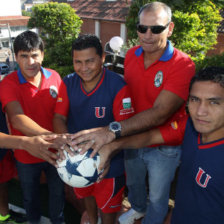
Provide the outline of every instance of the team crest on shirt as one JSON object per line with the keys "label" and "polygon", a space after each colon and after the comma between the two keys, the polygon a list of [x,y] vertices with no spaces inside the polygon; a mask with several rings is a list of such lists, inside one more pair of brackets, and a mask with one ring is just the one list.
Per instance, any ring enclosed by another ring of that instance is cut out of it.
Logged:
{"label": "team crest on shirt", "polygon": [[131,103],[131,98],[129,97],[127,98],[123,98],[122,101],[122,105],[123,107],[120,111],[120,115],[129,114],[134,112],[134,110]]}
{"label": "team crest on shirt", "polygon": [[51,98],[56,98],[58,94],[58,91],[57,87],[52,85],[52,87],[51,85],[49,89],[50,95],[53,97]]}
{"label": "team crest on shirt", "polygon": [[95,116],[98,118],[104,118],[105,117],[105,113],[106,107],[95,107]]}
{"label": "team crest on shirt", "polygon": [[163,75],[162,71],[158,71],[156,75],[155,76],[154,83],[155,87],[160,87],[163,81]]}
{"label": "team crest on shirt", "polygon": [[210,179],[213,178],[208,174],[206,174],[204,170],[200,167],[199,166],[198,172],[195,178],[196,181],[199,186],[203,188],[206,188]]}

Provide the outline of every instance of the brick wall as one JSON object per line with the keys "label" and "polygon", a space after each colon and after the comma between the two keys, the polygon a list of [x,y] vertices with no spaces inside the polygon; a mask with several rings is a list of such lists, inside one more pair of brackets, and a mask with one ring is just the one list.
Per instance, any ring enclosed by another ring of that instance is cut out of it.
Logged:
{"label": "brick wall", "polygon": [[102,43],[103,47],[112,37],[116,36],[120,36],[120,23],[114,22],[101,21],[100,24],[100,36]]}
{"label": "brick wall", "polygon": [[95,34],[95,21],[91,19],[83,19],[82,18],[83,22],[81,29],[81,33],[88,33]]}
{"label": "brick wall", "polygon": [[224,53],[224,33],[219,33],[221,34],[218,34],[217,40],[217,44],[215,45],[213,50],[208,51],[207,55],[210,56],[215,55],[219,55],[223,53]]}

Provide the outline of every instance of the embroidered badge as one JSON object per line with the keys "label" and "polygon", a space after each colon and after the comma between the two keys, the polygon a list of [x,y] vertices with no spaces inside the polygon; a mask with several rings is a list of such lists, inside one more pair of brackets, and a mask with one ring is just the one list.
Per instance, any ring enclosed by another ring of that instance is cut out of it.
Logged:
{"label": "embroidered badge", "polygon": [[131,104],[131,98],[129,97],[130,98],[126,98],[122,99],[122,102],[123,108],[120,112],[120,116],[121,115],[132,113],[134,112],[134,110]]}
{"label": "embroidered badge", "polygon": [[125,98],[122,100],[123,108],[126,109],[131,108],[131,98]]}
{"label": "embroidered badge", "polygon": [[163,75],[162,71],[158,71],[155,77],[154,82],[155,87],[160,87],[163,81]]}
{"label": "embroidered badge", "polygon": [[51,98],[56,98],[58,94],[58,91],[57,87],[52,85],[52,87],[51,85],[49,89],[50,95],[53,97]]}
{"label": "embroidered badge", "polygon": [[98,118],[104,118],[105,116],[106,107],[95,107],[95,116]]}

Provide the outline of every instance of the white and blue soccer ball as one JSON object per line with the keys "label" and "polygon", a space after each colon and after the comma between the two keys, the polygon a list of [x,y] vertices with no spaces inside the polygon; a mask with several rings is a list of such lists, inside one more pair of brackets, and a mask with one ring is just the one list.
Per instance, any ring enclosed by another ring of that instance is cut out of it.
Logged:
{"label": "white and blue soccer ball", "polygon": [[82,155],[78,154],[77,152],[74,156],[70,156],[65,150],[64,153],[66,158],[62,161],[57,161],[58,166],[57,170],[60,177],[65,183],[73,187],[81,188],[84,187],[89,186],[96,182],[98,178],[99,174],[98,171],[98,167],[100,163],[100,158],[99,154],[96,154],[93,158],[89,158],[92,151],[90,148],[87,152]]}

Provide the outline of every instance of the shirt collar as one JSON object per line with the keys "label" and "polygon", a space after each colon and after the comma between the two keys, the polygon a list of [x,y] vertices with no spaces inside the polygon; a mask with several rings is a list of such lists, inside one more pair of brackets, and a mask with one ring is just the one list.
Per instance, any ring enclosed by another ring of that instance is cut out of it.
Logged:
{"label": "shirt collar", "polygon": [[[19,80],[20,84],[23,84],[27,82],[27,81],[22,74],[20,69],[18,69],[17,73]],[[43,75],[44,75],[47,80],[52,74],[51,72],[42,67],[41,66],[41,71]]]}
{"label": "shirt collar", "polygon": [[[160,57],[159,61],[169,61],[172,57],[173,55],[174,49],[170,41],[168,39],[167,41],[167,46],[165,51],[161,57]],[[143,52],[143,49],[140,45],[140,47],[136,49],[135,54],[138,58]]]}

